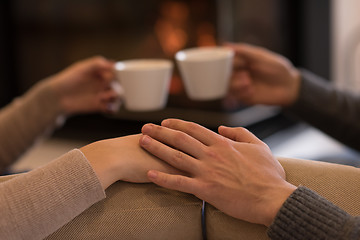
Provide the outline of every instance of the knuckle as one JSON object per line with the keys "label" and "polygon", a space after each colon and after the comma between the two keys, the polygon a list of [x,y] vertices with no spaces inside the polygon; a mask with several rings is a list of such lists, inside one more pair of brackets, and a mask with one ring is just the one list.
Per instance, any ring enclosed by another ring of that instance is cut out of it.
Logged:
{"label": "knuckle", "polygon": [[250,131],[243,127],[237,127],[235,128],[236,130],[237,131],[241,134],[248,134],[249,132]]}
{"label": "knuckle", "polygon": [[202,188],[207,190],[205,191],[204,192],[205,198],[209,198],[213,197],[214,192],[215,193],[220,193],[222,188],[221,188],[219,183],[215,181],[211,181],[204,183],[202,187],[204,187]]}
{"label": "knuckle", "polygon": [[211,148],[206,148],[202,151],[204,152],[206,156],[210,157],[214,156],[215,153],[214,152]]}
{"label": "knuckle", "polygon": [[189,133],[190,132],[196,132],[200,125],[196,123],[192,122],[187,122],[186,127]]}
{"label": "knuckle", "polygon": [[214,181],[210,181],[206,183],[205,186],[206,189],[210,189],[214,190],[218,188],[218,186],[217,182]]}
{"label": "knuckle", "polygon": [[187,139],[187,135],[183,132],[177,131],[175,134],[174,141],[173,139],[174,143],[174,146],[178,146],[185,142]]}
{"label": "knuckle", "polygon": [[177,188],[183,186],[183,184],[184,182],[182,177],[178,176],[175,178],[175,179],[174,183]]}
{"label": "knuckle", "polygon": [[204,148],[204,152],[207,157],[211,158],[218,159],[220,158],[220,154],[214,149],[210,148],[206,148],[205,150]]}
{"label": "knuckle", "polygon": [[171,122],[169,125],[171,125],[172,128],[177,129],[181,129],[181,131],[185,132],[191,135],[192,133],[197,132],[200,127],[200,125],[196,123],[187,121],[183,121],[176,120],[172,121]]}
{"label": "knuckle", "polygon": [[169,181],[168,177],[162,175],[157,179],[158,183],[161,183],[161,185],[167,186],[169,182]]}
{"label": "knuckle", "polygon": [[239,127],[239,129],[243,132],[247,134],[252,134],[248,129],[243,127]]}
{"label": "knuckle", "polygon": [[192,122],[187,122],[186,127],[185,125],[185,129],[184,131],[188,133],[188,134],[192,136],[196,135],[196,133],[197,133],[203,129],[204,128],[200,125],[196,123]]}
{"label": "knuckle", "polygon": [[183,153],[180,151],[176,150],[174,154],[172,156],[172,160],[173,164],[177,165],[179,167],[181,164],[182,166],[182,161],[184,157],[184,153]]}
{"label": "knuckle", "polygon": [[232,141],[229,139],[225,137],[221,137],[220,140],[219,142],[218,140],[218,144],[223,148],[231,148],[232,146]]}
{"label": "knuckle", "polygon": [[184,155],[182,152],[177,150],[174,155],[174,157],[176,160],[180,160],[183,159],[183,155]]}

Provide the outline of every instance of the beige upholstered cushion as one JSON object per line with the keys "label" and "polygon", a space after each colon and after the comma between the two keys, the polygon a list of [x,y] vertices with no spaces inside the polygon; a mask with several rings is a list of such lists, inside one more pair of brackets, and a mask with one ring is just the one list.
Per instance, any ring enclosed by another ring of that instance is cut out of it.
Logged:
{"label": "beige upholstered cushion", "polygon": [[[46,239],[202,239],[201,230],[201,213],[202,201],[191,195],[163,189],[152,184],[133,184],[117,182],[106,191],[107,195],[106,199],[92,206],[72,221]],[[360,215],[360,169],[348,166],[305,160],[279,158],[285,169],[288,181],[296,185],[304,185],[317,192],[353,215]],[[266,227],[241,221],[228,216],[209,205],[206,211],[207,236],[209,240],[214,239],[268,239],[266,235]],[[6,180],[11,177],[1,177],[0,181]]]}
{"label": "beige upholstered cushion", "polygon": [[107,198],[88,209],[69,223],[47,238],[48,239],[87,239],[147,239],[182,239],[197,240],[202,239],[201,220],[201,215],[202,201],[191,195],[186,194],[161,188],[153,184],[133,184],[121,182],[117,182],[110,187],[106,192]]}
{"label": "beige upholstered cushion", "polygon": [[[297,186],[302,185],[314,190],[319,194],[336,204],[352,215],[360,215],[360,169],[348,166],[315,161],[294,159],[278,158],[284,168],[287,176],[287,181]],[[266,227],[241,221],[225,215],[218,210],[212,207],[208,207],[206,213],[207,236],[209,240],[214,239],[269,239],[266,235]]]}
{"label": "beige upholstered cushion", "polygon": [[285,169],[288,181],[297,186],[302,185],[312,189],[322,196],[326,198],[352,215],[360,215],[360,169],[354,167],[315,161],[291,159],[279,159]]}

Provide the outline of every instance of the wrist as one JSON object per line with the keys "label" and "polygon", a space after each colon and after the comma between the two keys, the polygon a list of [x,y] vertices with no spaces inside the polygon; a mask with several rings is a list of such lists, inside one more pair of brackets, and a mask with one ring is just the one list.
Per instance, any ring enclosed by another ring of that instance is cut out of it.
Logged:
{"label": "wrist", "polygon": [[289,84],[288,99],[285,104],[285,106],[290,106],[294,104],[297,100],[299,96],[301,81],[301,75],[299,70],[295,68],[291,71],[290,76]]}
{"label": "wrist", "polygon": [[275,219],[279,211],[285,202],[288,198],[297,188],[297,187],[287,182],[282,186],[278,187],[277,187],[273,190],[269,196],[268,201],[269,202],[265,204],[264,218],[262,222],[265,226],[269,227]]}
{"label": "wrist", "polygon": [[108,159],[105,154],[101,151],[101,146],[97,146],[99,142],[95,142],[80,148],[80,150],[84,155],[90,164],[99,180],[104,190],[106,189],[115,182],[119,179],[120,171],[118,171],[119,167],[116,161],[108,161]]}
{"label": "wrist", "polygon": [[56,74],[48,78],[48,81],[51,88],[53,92],[56,96],[57,98],[58,104],[60,111],[64,114],[69,114],[67,111],[65,106],[64,105],[64,101],[66,94],[65,95],[66,89],[64,88],[64,84],[62,84],[63,80],[60,78],[62,78],[61,73]]}

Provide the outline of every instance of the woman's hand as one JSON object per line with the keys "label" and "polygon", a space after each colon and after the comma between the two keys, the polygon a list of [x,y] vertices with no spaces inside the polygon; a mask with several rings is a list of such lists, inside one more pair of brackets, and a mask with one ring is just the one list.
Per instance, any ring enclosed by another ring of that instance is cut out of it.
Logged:
{"label": "woman's hand", "polygon": [[181,172],[155,157],[144,150],[139,145],[140,135],[130,135],[128,136],[104,140],[92,143],[80,149],[86,157],[92,166],[104,189],[119,180],[130,182],[148,182],[147,173],[150,169],[156,169],[163,172],[180,174]]}
{"label": "woman's hand", "polygon": [[273,156],[266,144],[261,141],[244,128],[237,128],[219,127],[220,135],[194,123],[172,119],[163,121],[162,126],[150,124],[145,125],[142,130],[143,134],[139,144],[146,150],[173,166],[185,172],[187,176],[170,174],[155,170],[149,171],[148,175],[149,179],[160,186],[193,194],[213,205],[230,216],[252,222],[270,225],[279,209],[283,203],[296,187],[286,182],[284,170],[280,164]]}
{"label": "woman's hand", "polygon": [[59,97],[60,105],[64,113],[69,115],[73,114],[95,112],[111,112],[116,111],[119,104],[119,92],[116,87],[114,87],[115,82],[114,63],[102,57],[94,57],[76,63],[57,74],[49,78],[51,85],[58,96]]}
{"label": "woman's hand", "polygon": [[234,100],[238,102],[252,105],[255,104],[260,104],[286,106],[293,104],[297,99],[300,86],[300,73],[291,63],[288,59],[263,48],[258,47],[245,44],[228,44],[227,46],[233,49],[235,53],[233,65],[233,73],[231,81],[229,98],[227,100],[230,102]]}

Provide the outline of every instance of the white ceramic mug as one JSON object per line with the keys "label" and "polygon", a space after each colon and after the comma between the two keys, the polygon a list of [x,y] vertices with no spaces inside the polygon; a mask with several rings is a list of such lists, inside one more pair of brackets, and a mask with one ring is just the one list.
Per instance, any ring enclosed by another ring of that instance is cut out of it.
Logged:
{"label": "white ceramic mug", "polygon": [[124,104],[126,109],[133,111],[150,111],[159,110],[165,107],[167,102],[169,90],[169,86],[172,73],[173,65],[171,61],[163,59],[136,59],[132,60],[120,61],[115,64],[116,76],[123,90]]}
{"label": "white ceramic mug", "polygon": [[175,58],[179,68],[185,87],[187,93],[190,99],[197,100],[212,100],[221,98],[225,96],[227,92],[232,68],[232,64],[234,53],[231,49],[224,47],[199,47],[197,48],[193,48],[182,50],[176,53]]}

